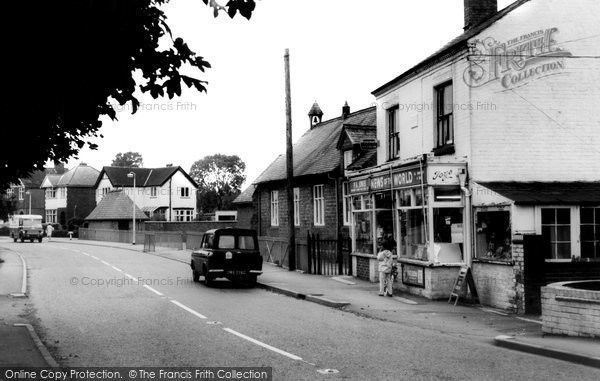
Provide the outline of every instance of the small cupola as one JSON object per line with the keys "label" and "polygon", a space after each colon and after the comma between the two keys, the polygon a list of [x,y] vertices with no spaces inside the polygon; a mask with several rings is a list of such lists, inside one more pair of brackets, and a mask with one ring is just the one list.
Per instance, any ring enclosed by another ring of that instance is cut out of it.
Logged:
{"label": "small cupola", "polygon": [[310,126],[311,130],[313,128],[322,121],[323,112],[316,101],[315,101],[310,110],[308,114],[308,115],[310,119]]}
{"label": "small cupola", "polygon": [[350,105],[349,107],[347,100],[342,108],[342,119],[345,119],[349,116],[350,112]]}

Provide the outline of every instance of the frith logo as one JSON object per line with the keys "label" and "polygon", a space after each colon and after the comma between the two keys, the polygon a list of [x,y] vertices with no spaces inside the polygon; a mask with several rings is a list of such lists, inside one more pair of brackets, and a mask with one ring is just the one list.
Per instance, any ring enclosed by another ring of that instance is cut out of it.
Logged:
{"label": "frith logo", "polygon": [[564,57],[571,56],[571,53],[558,47],[554,36],[559,32],[557,27],[535,31],[501,43],[490,37],[480,40],[474,40],[469,58],[470,64],[464,73],[464,80],[467,85],[473,87],[483,86],[493,81],[499,81],[502,86],[507,89],[522,86],[532,80],[559,73],[565,68]]}

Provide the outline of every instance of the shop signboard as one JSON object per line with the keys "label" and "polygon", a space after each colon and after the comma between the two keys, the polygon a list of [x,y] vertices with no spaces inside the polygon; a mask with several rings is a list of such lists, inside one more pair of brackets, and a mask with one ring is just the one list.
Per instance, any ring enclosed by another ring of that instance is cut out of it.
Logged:
{"label": "shop signboard", "polygon": [[357,194],[380,191],[409,187],[420,185],[422,181],[421,170],[418,166],[406,169],[398,169],[391,172],[387,171],[367,178],[363,178],[350,181],[350,194]]}
{"label": "shop signboard", "polygon": [[458,174],[462,173],[466,173],[466,165],[461,163],[453,164],[443,163],[445,164],[429,164],[427,172],[427,184],[432,185],[460,185]]}
{"label": "shop signboard", "polygon": [[413,286],[424,288],[425,286],[425,268],[422,266],[411,265],[402,263],[402,283]]}

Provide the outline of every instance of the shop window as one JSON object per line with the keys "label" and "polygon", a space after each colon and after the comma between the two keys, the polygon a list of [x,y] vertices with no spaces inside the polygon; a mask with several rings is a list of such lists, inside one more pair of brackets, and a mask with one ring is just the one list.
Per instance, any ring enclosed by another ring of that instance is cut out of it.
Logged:
{"label": "shop window", "polygon": [[373,254],[373,242],[372,219],[372,202],[369,195],[352,196],[353,214],[353,219],[354,225],[353,229],[354,233],[354,251],[367,254]]}
{"label": "shop window", "polygon": [[497,210],[495,211],[477,211],[475,214],[475,257],[479,259],[498,260],[512,260],[511,238],[510,211],[505,211]]}
{"label": "shop window", "polygon": [[600,207],[582,207],[580,210],[580,218],[581,230],[580,234],[581,240],[581,258],[587,258],[600,259]]}
{"label": "shop window", "polygon": [[394,248],[392,251],[395,255],[396,241],[394,238],[393,204],[391,192],[375,193],[376,225],[376,231],[377,245],[378,251],[381,246],[384,239],[391,241]]}
{"label": "shop window", "polygon": [[458,262],[462,261],[463,243],[464,238],[463,231],[463,208],[434,208],[433,224],[434,232],[434,261],[447,263]]}
{"label": "shop window", "polygon": [[541,208],[541,220],[542,236],[549,245],[548,249],[545,254],[547,259],[571,259],[571,231],[570,208]]}
{"label": "shop window", "polygon": [[461,189],[458,187],[438,187],[434,189],[434,197],[436,202],[452,202],[461,201],[462,199]]}
{"label": "shop window", "polygon": [[396,203],[397,209],[397,222],[399,225],[399,254],[404,257],[420,260],[427,260],[426,239],[427,230],[426,227],[426,212],[424,209],[422,191],[420,188],[398,190]]}

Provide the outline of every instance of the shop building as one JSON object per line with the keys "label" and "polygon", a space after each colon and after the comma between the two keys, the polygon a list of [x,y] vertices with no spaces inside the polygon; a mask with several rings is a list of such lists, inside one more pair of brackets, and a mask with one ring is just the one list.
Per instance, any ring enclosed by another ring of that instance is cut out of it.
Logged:
{"label": "shop building", "polygon": [[377,105],[377,166],[349,173],[352,202],[352,238],[355,275],[375,281],[378,277],[376,255],[379,240],[387,236],[395,240],[397,258],[402,267],[398,286],[405,291],[434,299],[449,297],[461,265],[471,267],[481,301],[485,304],[519,312],[535,312],[539,307],[539,289],[542,284],[558,280],[600,277],[600,110],[597,105],[600,94],[600,60],[592,58],[600,54],[600,30],[595,21],[600,6],[592,0],[519,0],[499,12],[495,1],[465,0],[465,32],[434,54],[373,92]]}

